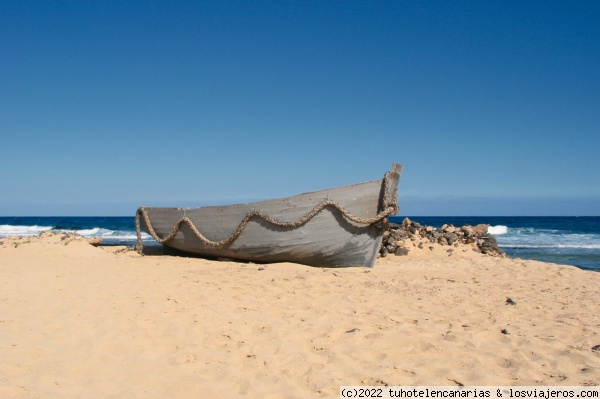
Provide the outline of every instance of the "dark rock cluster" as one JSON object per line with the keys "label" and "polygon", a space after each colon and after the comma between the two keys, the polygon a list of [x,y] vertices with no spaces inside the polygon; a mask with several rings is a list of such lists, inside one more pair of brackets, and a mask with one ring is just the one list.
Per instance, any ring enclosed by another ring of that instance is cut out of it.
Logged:
{"label": "dark rock cluster", "polygon": [[380,256],[385,258],[388,254],[403,255],[407,255],[411,248],[415,246],[421,249],[426,245],[436,245],[456,247],[465,246],[471,246],[474,251],[491,256],[502,257],[506,257],[504,251],[498,246],[495,238],[487,232],[489,225],[484,224],[473,226],[466,225],[461,227],[456,227],[452,225],[446,224],[439,228],[435,228],[431,226],[425,226],[405,218],[401,224],[391,223],[388,224],[389,228],[384,233],[382,243],[380,250]]}

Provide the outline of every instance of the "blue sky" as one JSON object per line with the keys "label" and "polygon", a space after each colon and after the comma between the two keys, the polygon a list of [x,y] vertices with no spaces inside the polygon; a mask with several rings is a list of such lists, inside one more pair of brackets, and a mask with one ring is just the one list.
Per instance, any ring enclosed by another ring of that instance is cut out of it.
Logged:
{"label": "blue sky", "polygon": [[394,161],[405,165],[400,185],[400,215],[600,215],[600,1],[206,1],[138,2],[94,1],[0,1],[0,133],[2,137],[0,215],[133,215],[138,205],[186,206],[253,201],[380,178]]}

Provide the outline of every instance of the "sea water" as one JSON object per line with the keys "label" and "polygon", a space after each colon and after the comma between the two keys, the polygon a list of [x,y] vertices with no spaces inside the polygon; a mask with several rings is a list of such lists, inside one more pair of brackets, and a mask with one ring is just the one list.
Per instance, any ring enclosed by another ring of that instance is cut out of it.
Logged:
{"label": "sea water", "polygon": [[[451,224],[455,226],[485,224],[489,225],[488,232],[494,235],[499,245],[510,257],[573,265],[585,269],[600,271],[600,217],[430,217],[408,216],[412,220],[428,226],[440,227],[444,224]],[[137,239],[135,227],[134,217],[0,217],[0,237],[13,235],[28,236],[36,235],[43,231],[75,232],[87,238],[97,237],[102,238],[104,245],[135,245]],[[156,243],[148,234],[142,233],[143,245],[151,245]],[[401,223],[405,216],[391,217],[392,222]]]}

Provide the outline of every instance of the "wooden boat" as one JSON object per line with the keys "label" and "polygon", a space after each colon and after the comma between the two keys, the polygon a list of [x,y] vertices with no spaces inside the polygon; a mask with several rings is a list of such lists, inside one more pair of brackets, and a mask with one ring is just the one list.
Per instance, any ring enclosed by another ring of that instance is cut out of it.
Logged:
{"label": "wooden boat", "polygon": [[140,207],[136,214],[136,227],[138,238],[138,251],[142,251],[141,229],[163,245],[186,253],[209,257],[222,257],[255,262],[291,262],[322,267],[373,266],[380,247],[384,229],[388,217],[397,213],[397,187],[402,167],[394,163],[382,179],[302,194],[290,197],[247,204],[202,207],[192,209],[174,208]]}

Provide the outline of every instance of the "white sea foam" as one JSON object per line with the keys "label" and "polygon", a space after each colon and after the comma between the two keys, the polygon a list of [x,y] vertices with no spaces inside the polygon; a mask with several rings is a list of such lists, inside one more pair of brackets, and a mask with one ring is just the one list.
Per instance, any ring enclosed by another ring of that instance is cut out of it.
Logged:
{"label": "white sea foam", "polygon": [[537,230],[533,233],[527,233],[525,228],[510,233],[497,237],[498,244],[502,247],[520,249],[532,248],[545,249],[574,249],[595,250],[600,249],[600,235],[596,234],[577,234],[573,233],[567,234],[559,234],[555,233],[551,230]]}
{"label": "white sea foam", "polygon": [[488,229],[488,233],[494,235],[498,235],[507,234],[508,232],[508,227],[503,225],[499,225],[495,226],[489,226]]}
{"label": "white sea foam", "polygon": [[82,236],[87,237],[96,237],[113,236],[115,232],[114,230],[105,229],[96,227],[95,228],[87,229],[75,230],[75,232]]}
{"label": "white sea foam", "polygon": [[[137,235],[135,231],[131,231],[113,230],[96,227],[90,229],[72,230],[60,230],[63,232],[73,232],[87,238],[94,238],[98,237],[103,239],[103,241],[108,243],[115,242],[125,243],[130,242],[134,243],[137,239]],[[144,232],[142,232],[141,235],[143,241],[153,241],[152,237]]]}
{"label": "white sea foam", "polygon": [[0,225],[0,237],[13,236],[30,236],[37,235],[44,231],[50,230],[54,227],[50,226],[39,226],[35,225],[31,226],[26,226],[4,225]]}
{"label": "white sea foam", "polygon": [[[35,225],[27,226],[5,225],[0,225],[0,237],[17,236],[34,236],[38,235],[42,232],[52,230],[61,233],[76,233],[86,238],[102,238],[104,243],[112,244],[116,243],[121,244],[134,244],[137,240],[137,235],[135,231],[129,230],[113,230],[96,227],[88,229],[75,230],[71,229],[67,229],[53,230],[53,226],[41,226]],[[154,242],[153,238],[145,232],[141,232],[142,240],[149,243]]]}
{"label": "white sea foam", "polygon": [[600,244],[547,244],[507,244],[505,247],[515,249],[575,249],[592,250],[596,250],[600,249]]}

